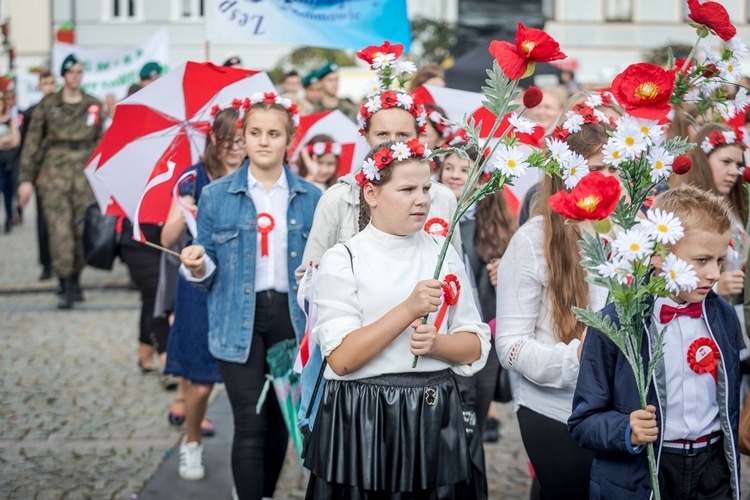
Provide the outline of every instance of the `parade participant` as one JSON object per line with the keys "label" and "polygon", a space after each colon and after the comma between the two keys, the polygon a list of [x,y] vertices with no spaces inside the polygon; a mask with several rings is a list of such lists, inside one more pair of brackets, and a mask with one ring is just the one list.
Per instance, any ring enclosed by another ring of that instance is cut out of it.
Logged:
{"label": "parade participant", "polygon": [[[326,253],[320,265],[316,301],[319,317],[312,334],[328,361],[323,399],[304,463],[312,472],[306,498],[463,498],[470,473],[461,402],[452,372],[469,377],[484,366],[489,348],[489,328],[482,323],[471,293],[460,293],[439,329],[431,321],[423,325],[421,317],[438,311],[446,282],[469,283],[460,256],[450,248],[440,281],[432,279],[441,244],[422,230],[430,209],[431,169],[423,154],[425,149],[414,139],[407,143],[388,141],[373,148],[357,178],[362,187],[360,207],[369,225],[346,243],[337,245]],[[422,356],[415,370],[411,367],[412,355]]]}
{"label": "parade participant", "polygon": [[[497,268],[510,240],[517,230],[518,225],[506,202],[504,193],[498,190],[474,204],[460,222],[463,251],[475,288],[482,320],[486,323],[495,318],[496,310],[496,300]],[[490,409],[501,369],[495,350],[494,338],[491,343],[491,351],[485,367],[475,375],[477,396],[476,410],[477,418],[477,427],[483,435],[483,441],[494,442],[499,440],[499,421],[497,411]],[[456,153],[446,156],[441,163],[440,174],[440,181],[454,192],[457,200],[460,196],[466,183],[471,161],[476,161],[478,154],[474,148],[466,150],[471,160],[459,157]],[[452,146],[461,149],[466,143],[457,143]]]}
{"label": "parade participant", "polygon": [[536,106],[525,113],[525,116],[532,120],[542,127],[546,135],[551,133],[561,116],[563,111],[563,107],[567,100],[567,93],[565,89],[561,87],[548,87],[540,89],[542,92],[542,101]]}
{"label": "parade participant", "polygon": [[242,63],[241,59],[237,56],[232,56],[228,58],[222,63],[222,66],[226,67],[237,68],[242,68]]}
{"label": "parade participant", "polygon": [[[740,176],[744,167],[744,152],[743,133],[735,130],[727,125],[719,123],[708,123],[697,130],[693,140],[699,147],[692,148],[688,153],[693,166],[683,177],[682,181],[725,198],[731,206],[730,216],[732,220],[732,247],[729,251],[729,256],[722,270],[721,278],[716,285],[715,291],[727,300],[732,299],[735,304],[743,304],[742,294],[744,287],[744,273],[742,269],[747,256],[743,251],[747,249],[748,236],[745,229],[748,217],[748,198]],[[741,315],[740,320],[744,321]]]}
{"label": "parade participant", "polygon": [[[37,229],[37,238],[39,250],[39,260],[42,267],[42,273],[39,280],[45,280],[53,278],[53,271],[51,255],[49,247],[49,241],[47,224],[39,191],[40,190],[36,189]],[[45,71],[39,74],[38,89],[44,97],[55,92],[57,88],[57,84],[55,76],[50,71]],[[20,148],[22,149],[24,144],[27,132],[29,128],[33,112],[37,108],[38,102],[28,108],[22,113],[21,142]]]}
{"label": "parade participant", "polygon": [[321,84],[318,75],[317,71],[313,70],[302,79],[302,83],[304,91],[304,98],[299,101],[299,110],[301,115],[308,115],[314,113],[315,106],[320,101],[322,94]]}
{"label": "parade participant", "polygon": [[272,497],[286,452],[288,436],[278,402],[272,390],[268,395],[259,414],[256,409],[266,378],[266,352],[276,343],[303,335],[305,321],[303,313],[297,304],[294,271],[301,262],[302,253],[321,191],[289,171],[284,155],[292,141],[298,119],[296,107],[288,100],[273,93],[252,95],[250,106],[243,119],[243,132],[249,160],[236,172],[215,181],[203,189],[198,206],[198,236],[195,243],[182,251],[183,275],[208,292],[209,350],[216,360],[231,403],[234,417],[234,437],[232,451],[232,469],[238,496],[242,500]]}
{"label": "parade participant", "polygon": [[[552,212],[546,199],[565,188],[563,180],[555,175],[543,178],[537,210],[541,213],[533,217],[515,233],[500,263],[497,274],[497,293],[496,346],[501,366],[517,373],[514,385],[514,402],[523,441],[544,498],[587,498],[591,453],[580,448],[567,432],[566,422],[569,416],[578,370],[578,354],[585,325],[578,321],[571,307],[585,308],[589,303],[596,311],[606,304],[607,290],[587,283],[585,272],[579,264],[581,260],[579,242],[583,225],[567,225],[562,217]],[[598,171],[605,175],[619,175],[617,169],[605,167],[602,149],[609,139],[610,126],[603,122],[581,124],[580,131],[567,135],[567,144],[571,151],[584,157],[590,171]]]}
{"label": "parade participant", "polygon": [[342,98],[338,97],[339,87],[339,66],[334,63],[328,63],[317,71],[317,76],[319,80],[321,92],[320,99],[315,103],[313,112],[317,113],[337,109],[344,113],[348,117],[353,120],[357,120],[358,106],[348,98]]}
{"label": "parade participant", "polygon": [[[207,432],[212,435],[213,428],[205,418],[208,401],[213,385],[221,381],[217,365],[208,348],[209,319],[206,293],[189,284],[184,278],[180,276],[175,303],[174,320],[170,330],[166,364],[164,372],[180,377],[182,400],[175,400],[170,414],[179,414],[181,407],[187,433],[180,444],[180,455],[179,476],[186,480],[196,480],[204,477],[202,434]],[[231,106],[218,112],[207,138],[202,162],[187,169],[180,178],[191,179],[178,186],[181,201],[173,200],[161,236],[161,244],[166,247],[178,246],[187,236],[187,224],[181,202],[187,210],[196,211],[203,189],[211,182],[238,170],[246,155],[243,133],[238,124],[241,111]]]}
{"label": "parade participant", "polygon": [[298,163],[299,175],[317,187],[323,192],[336,183],[339,160],[342,151],[341,144],[335,142],[331,136],[323,134],[319,134],[311,138],[306,145],[301,148]]}
{"label": "parade participant", "polygon": [[302,80],[299,74],[296,70],[292,70],[287,72],[282,76],[280,84],[278,90],[280,94],[290,94],[297,97],[299,92],[302,90]]}
{"label": "parade participant", "polygon": [[446,87],[444,70],[437,63],[427,63],[418,70],[414,77],[409,83],[408,91],[412,92],[423,85],[429,85],[442,87]]}
{"label": "parade participant", "polygon": [[13,117],[4,98],[0,98],[0,183],[2,188],[0,191],[3,195],[6,215],[5,233],[9,233],[14,223],[14,201],[16,193],[15,180],[15,176],[17,153],[17,149],[20,142],[20,135],[16,120]]}
{"label": "parade participant", "polygon": [[163,67],[157,62],[152,61],[145,64],[141,69],[139,73],[140,82],[132,85],[131,86],[128,91],[128,96],[147,86],[157,80],[163,74]]}
{"label": "parade participant", "polygon": [[437,149],[446,143],[452,132],[451,128],[445,120],[445,111],[439,106],[432,104],[425,104],[424,106],[427,113],[427,120],[425,124],[424,131],[420,135],[421,142],[426,143],[430,149]]}
{"label": "parade participant", "polygon": [[83,253],[83,224],[74,224],[85,215],[86,209],[95,199],[84,173],[84,167],[101,137],[102,129],[102,107],[100,101],[80,90],[83,71],[80,63],[72,54],[65,58],[61,68],[64,85],[60,91],[44,97],[32,114],[32,120],[27,132],[21,158],[21,167],[18,192],[19,206],[24,207],[28,201],[34,185],[40,193],[49,231],[49,239],[54,269],[60,279],[62,294],[58,304],[59,309],[72,309],[74,300],[84,300],[79,282],[80,273],[85,264]]}
{"label": "parade participant", "polygon": [[[730,306],[711,289],[718,280],[731,236],[731,210],[723,198],[691,186],[683,186],[659,195],[653,206],[676,216],[682,224],[685,235],[667,250],[687,262],[697,275],[697,288],[653,300],[653,313],[643,335],[645,340],[666,329],[662,359],[657,362],[646,398],[647,406],[643,410],[633,372],[619,348],[600,331],[590,327],[583,346],[572,414],[568,422],[571,433],[581,446],[596,453],[591,474],[590,498],[611,500],[653,497],[645,448],[648,443],[655,443],[661,498],[667,500],[693,498],[722,499],[740,499],[738,436],[740,373],[737,320]],[[664,267],[665,259],[657,253],[651,261],[657,274]],[[602,311],[606,317],[620,324],[613,304]],[[650,342],[643,340],[643,364],[650,364]],[[700,359],[703,349],[709,352]]]}

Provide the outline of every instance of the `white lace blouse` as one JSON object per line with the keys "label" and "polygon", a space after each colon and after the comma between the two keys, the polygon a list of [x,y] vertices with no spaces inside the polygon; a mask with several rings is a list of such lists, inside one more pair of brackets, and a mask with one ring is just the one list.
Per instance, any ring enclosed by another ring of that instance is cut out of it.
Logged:
{"label": "white lace blouse", "polygon": [[[513,237],[498,268],[497,285],[496,348],[502,366],[519,374],[514,383],[514,402],[516,410],[523,406],[565,424],[572,410],[572,401],[579,369],[577,351],[580,341],[576,338],[568,344],[557,341],[553,331],[552,310],[544,245],[543,219],[538,215],[523,225]],[[605,305],[607,294],[605,289],[589,284],[589,298],[592,306],[596,311]]]}

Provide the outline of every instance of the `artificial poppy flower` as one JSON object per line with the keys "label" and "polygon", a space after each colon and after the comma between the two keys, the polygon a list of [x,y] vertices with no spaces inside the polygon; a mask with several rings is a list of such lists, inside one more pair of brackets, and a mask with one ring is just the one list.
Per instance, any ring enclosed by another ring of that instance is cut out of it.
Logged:
{"label": "artificial poppy flower", "polygon": [[417,138],[413,138],[407,142],[407,147],[412,151],[415,156],[423,156],[426,148],[424,144],[421,144]]}
{"label": "artificial poppy flower", "polygon": [[383,108],[389,108],[397,105],[398,101],[397,94],[392,91],[386,91],[380,97]]}
{"label": "artificial poppy flower", "polygon": [[572,108],[574,112],[580,115],[584,118],[584,123],[599,123],[599,117],[595,113],[593,108],[584,104],[585,103],[579,103]]}
{"label": "artificial poppy flower", "polygon": [[547,62],[567,58],[565,54],[561,52],[559,44],[550,36],[540,29],[527,28],[519,21],[514,44],[504,41],[492,41],[489,48],[490,53],[498,62],[502,70],[509,79],[515,80],[533,72],[536,62]]}
{"label": "artificial poppy flower", "polygon": [[393,54],[393,60],[397,59],[402,55],[404,48],[404,44],[392,44],[388,41],[385,41],[381,46],[369,46],[362,50],[356,53],[356,56],[369,64],[373,64],[374,57],[378,54]]}
{"label": "artificial poppy flower", "polygon": [[263,102],[272,104],[276,102],[277,93],[273,92],[267,92],[263,94]]}
{"label": "artificial poppy flower", "polygon": [[620,183],[616,177],[606,176],[598,172],[591,172],[580,180],[570,192],[560,191],[550,197],[549,204],[552,210],[562,215],[568,219],[580,221],[584,220],[597,221],[607,218],[614,210],[620,197],[621,189]]}
{"label": "artificial poppy flower", "polygon": [[619,104],[625,108],[628,114],[638,118],[655,119],[659,120],[667,115],[671,108],[670,101],[674,86],[676,69],[666,70],[656,65],[649,63],[636,63],[629,66],[612,81],[612,91]]}
{"label": "artificial poppy flower", "polygon": [[560,126],[556,126],[555,128],[550,135],[552,139],[554,139],[558,140],[565,143],[569,134],[568,130],[564,129]]}
{"label": "artificial poppy flower", "polygon": [[[690,10],[688,17],[697,24],[703,26],[713,32],[723,40],[728,41],[736,35],[736,28],[732,25],[728,14],[726,10],[720,3],[712,1],[708,1],[701,4],[699,0],[687,0],[687,4]],[[698,26],[698,32],[699,36],[703,37],[707,36],[707,32],[701,33],[700,26]]]}
{"label": "artificial poppy flower", "polygon": [[680,155],[675,158],[672,165],[672,169],[673,173],[679,175],[683,175],[687,173],[691,169],[692,165],[692,161],[688,156],[684,155]]}
{"label": "artificial poppy flower", "polygon": [[744,167],[742,170],[742,178],[746,183],[750,183],[750,167]]}
{"label": "artificial poppy flower", "polygon": [[393,158],[393,152],[390,148],[383,147],[372,156],[378,169],[381,170],[387,166],[391,162]]}
{"label": "artificial poppy flower", "polygon": [[[686,59],[682,58],[679,58],[674,60],[674,68],[682,72],[682,67],[685,65]],[[684,73],[687,73],[692,69],[693,65],[693,60],[691,59],[688,63],[685,69]]]}
{"label": "artificial poppy flower", "polygon": [[523,103],[526,108],[531,109],[537,106],[541,103],[543,99],[543,95],[542,91],[538,88],[534,86],[530,86],[526,91],[523,96]]}

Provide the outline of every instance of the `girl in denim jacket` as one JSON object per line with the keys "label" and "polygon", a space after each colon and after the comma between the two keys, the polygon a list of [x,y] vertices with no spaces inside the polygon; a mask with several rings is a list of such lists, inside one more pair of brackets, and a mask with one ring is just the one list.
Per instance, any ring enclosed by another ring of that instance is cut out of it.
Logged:
{"label": "girl in denim jacket", "polygon": [[242,500],[272,497],[286,451],[288,436],[276,397],[268,396],[260,414],[255,411],[265,380],[267,350],[276,343],[295,337],[299,340],[304,328],[304,317],[295,300],[296,290],[294,271],[299,265],[321,191],[288,170],[285,153],[293,138],[298,119],[297,106],[273,93],[255,94],[247,103],[242,125],[249,160],[235,173],[217,180],[204,189],[199,203],[198,234],[195,243],[182,251],[183,274],[200,287],[208,291],[209,325],[209,349],[217,361],[233,410],[235,430],[232,453],[232,469],[238,496]]}

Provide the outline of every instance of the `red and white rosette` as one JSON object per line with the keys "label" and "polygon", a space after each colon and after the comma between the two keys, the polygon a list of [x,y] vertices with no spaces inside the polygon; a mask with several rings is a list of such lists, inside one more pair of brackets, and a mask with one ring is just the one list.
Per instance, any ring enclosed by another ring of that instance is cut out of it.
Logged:
{"label": "red and white rosette", "polygon": [[436,217],[437,218],[432,218],[427,221],[424,226],[424,231],[431,235],[446,237],[448,233],[449,227],[448,223],[444,219]]}
{"label": "red and white rosette", "polygon": [[275,224],[274,218],[270,213],[258,213],[257,222],[257,229],[261,239],[261,256],[269,256],[269,250],[268,233],[274,228]]}
{"label": "red and white rosette", "polygon": [[698,374],[710,373],[716,382],[717,380],[717,368],[720,356],[720,352],[717,345],[713,339],[706,337],[701,337],[692,342],[687,353],[687,361],[691,369]]}
{"label": "red and white rosette", "polygon": [[456,275],[452,274],[449,274],[444,277],[446,284],[443,288],[443,303],[442,303],[435,320],[435,327],[438,332],[440,328],[447,312],[448,307],[457,304],[461,289],[459,281]]}
{"label": "red and white rosette", "polygon": [[86,126],[94,126],[99,124],[99,117],[100,107],[96,104],[90,104],[87,109],[87,113]]}

